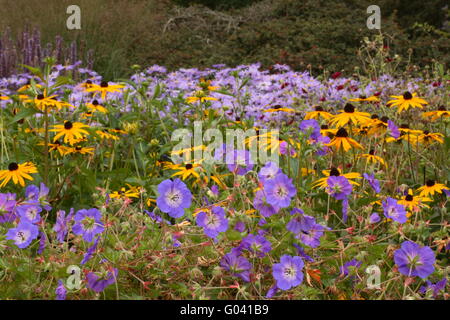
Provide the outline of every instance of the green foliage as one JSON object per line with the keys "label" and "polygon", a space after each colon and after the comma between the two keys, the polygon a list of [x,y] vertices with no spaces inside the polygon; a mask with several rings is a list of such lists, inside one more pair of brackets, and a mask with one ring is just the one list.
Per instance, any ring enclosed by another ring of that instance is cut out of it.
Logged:
{"label": "green foliage", "polygon": [[[316,73],[322,73],[324,69],[333,70],[344,70],[350,75],[359,63],[357,54],[363,38],[378,35],[378,30],[370,30],[366,27],[367,9],[374,1],[364,0],[360,1],[316,0],[295,1],[291,0],[229,1],[195,0],[174,0],[94,1],[82,0],[78,1],[82,14],[82,30],[65,30],[67,1],[48,0],[45,5],[53,10],[40,10],[43,2],[36,0],[27,1],[26,7],[19,2],[7,0],[7,5],[0,8],[0,28],[10,26],[14,33],[23,29],[25,21],[41,29],[44,41],[51,41],[58,33],[67,41],[78,40],[82,45],[95,50],[95,69],[108,80],[129,75],[131,64],[147,65],[158,64],[173,69],[184,67],[207,67],[213,64],[225,63],[231,66],[247,63],[260,62],[267,67],[277,63],[286,63],[299,70],[309,69]],[[422,66],[438,60],[445,65],[450,63],[449,35],[444,26],[449,14],[444,9],[445,1],[439,0],[415,1],[381,0],[376,2],[381,8],[381,32],[388,36],[390,49],[388,60],[398,54],[405,57],[400,66],[404,67],[409,63]]]}

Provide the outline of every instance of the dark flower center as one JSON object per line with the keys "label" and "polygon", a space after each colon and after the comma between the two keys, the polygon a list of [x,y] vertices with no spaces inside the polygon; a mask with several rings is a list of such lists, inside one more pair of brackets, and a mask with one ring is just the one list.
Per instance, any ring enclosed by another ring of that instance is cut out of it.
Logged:
{"label": "dark flower center", "polygon": [[374,149],[371,149],[369,152],[370,155],[374,155],[374,151],[375,153]]}
{"label": "dark flower center", "polygon": [[185,167],[188,171],[189,170],[193,168],[193,165],[191,164],[186,164]]}
{"label": "dark flower center", "polygon": [[340,176],[340,173],[338,169],[334,167],[333,166],[330,170],[330,176]]}
{"label": "dark flower center", "polygon": [[277,105],[272,108],[276,110],[283,108],[282,107],[281,105]]}
{"label": "dark flower center", "polygon": [[81,146],[77,146],[76,145],[75,150],[78,151],[82,150],[82,147]]}
{"label": "dark flower center", "polygon": [[399,128],[405,129],[409,129],[409,125],[407,124],[403,124],[399,126],[401,127]]}
{"label": "dark flower center", "polygon": [[406,201],[412,201],[413,200],[413,196],[408,194],[405,198]]}
{"label": "dark flower center", "polygon": [[320,106],[316,106],[315,109],[315,111],[321,112],[325,110]]}
{"label": "dark flower center", "polygon": [[364,99],[368,98],[364,95],[359,96],[360,99]]}
{"label": "dark flower center", "polygon": [[425,130],[424,133],[426,135],[428,135],[430,132],[427,130]]}
{"label": "dark flower center", "polygon": [[377,114],[373,114],[371,117],[371,119],[379,119],[379,116]]}
{"label": "dark flower center", "polygon": [[446,110],[445,106],[442,105],[438,107],[438,111],[446,111]]}
{"label": "dark flower center", "polygon": [[241,121],[241,118],[237,116],[235,119],[235,121]]}
{"label": "dark flower center", "polygon": [[37,97],[38,100],[43,100],[44,99],[44,95],[42,94],[38,94]]}
{"label": "dark flower center", "polygon": [[321,125],[321,129],[324,130],[328,129],[329,128],[328,125]]}
{"label": "dark flower center", "polygon": [[427,186],[430,187],[434,186],[435,185],[435,181],[433,180],[427,180],[426,183]]}
{"label": "dark flower center", "polygon": [[103,89],[104,88],[108,87],[108,82],[104,81],[102,81],[100,85]]}
{"label": "dark flower center", "polygon": [[19,167],[17,163],[13,162],[14,163],[10,163],[8,167],[9,172],[10,171],[14,171],[18,170]]}
{"label": "dark flower center", "polygon": [[409,100],[413,98],[412,94],[408,91],[403,94],[403,98],[406,100]]}
{"label": "dark flower center", "polygon": [[64,124],[64,128],[67,130],[69,130],[73,128],[73,126],[72,122],[68,121],[67,120]]}
{"label": "dark flower center", "polygon": [[389,119],[387,116],[383,116],[380,120],[385,123],[387,123]]}
{"label": "dark flower center", "polygon": [[336,136],[337,137],[344,138],[348,137],[348,133],[346,129],[345,128],[341,128],[337,131]]}
{"label": "dark flower center", "polygon": [[93,100],[92,103],[92,105],[97,106],[99,104],[97,100]]}
{"label": "dark flower center", "polygon": [[354,113],[355,109],[353,105],[349,103],[347,103],[344,108],[344,111],[347,113]]}
{"label": "dark flower center", "polygon": [[86,80],[86,82],[84,83],[88,84],[92,84],[92,81],[90,80]]}

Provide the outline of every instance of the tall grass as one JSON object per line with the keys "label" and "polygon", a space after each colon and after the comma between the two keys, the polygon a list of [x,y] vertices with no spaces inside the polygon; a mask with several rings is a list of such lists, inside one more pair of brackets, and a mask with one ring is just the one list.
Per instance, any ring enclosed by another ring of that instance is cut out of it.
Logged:
{"label": "tall grass", "polygon": [[[42,42],[53,42],[56,35],[60,35],[67,42],[76,41],[95,51],[95,63],[94,68],[101,71],[106,78],[115,78],[125,75],[130,69],[130,65],[137,52],[144,50],[152,50],[152,45],[148,46],[149,42],[154,35],[159,33],[156,29],[158,25],[162,25],[161,13],[168,11],[163,9],[169,1],[161,0],[80,0],[76,1],[81,10],[81,30],[67,30],[66,21],[69,16],[66,12],[68,6],[75,3],[70,0],[18,0],[2,0],[0,7],[0,31],[5,31],[9,26],[13,35],[18,35],[26,26],[39,27],[42,37]],[[142,48],[146,45],[147,49]],[[142,39],[146,39],[145,43]]]}

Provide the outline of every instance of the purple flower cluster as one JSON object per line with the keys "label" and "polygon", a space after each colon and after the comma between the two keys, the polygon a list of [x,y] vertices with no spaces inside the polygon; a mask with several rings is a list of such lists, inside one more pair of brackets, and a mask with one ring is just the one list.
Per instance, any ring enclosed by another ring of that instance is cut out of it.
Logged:
{"label": "purple flower cluster", "polygon": [[348,209],[348,197],[352,191],[352,186],[349,182],[347,178],[343,176],[329,176],[327,179],[327,186],[326,191],[334,198],[338,200],[342,200],[342,205],[343,221],[344,223],[347,221],[348,213],[347,215]]}
{"label": "purple flower cluster", "polygon": [[300,240],[304,244],[313,248],[319,247],[320,243],[320,239],[323,235],[325,230],[329,230],[329,228],[317,223],[314,217],[310,216],[304,214],[303,210],[295,208],[290,212],[293,217],[286,226],[287,230],[294,233],[296,238]]}
{"label": "purple flower cluster", "polygon": [[402,224],[406,222],[407,220],[406,211],[404,206],[398,203],[398,201],[392,198],[389,197],[383,201],[382,204],[384,211],[384,213],[385,217],[393,220]]}

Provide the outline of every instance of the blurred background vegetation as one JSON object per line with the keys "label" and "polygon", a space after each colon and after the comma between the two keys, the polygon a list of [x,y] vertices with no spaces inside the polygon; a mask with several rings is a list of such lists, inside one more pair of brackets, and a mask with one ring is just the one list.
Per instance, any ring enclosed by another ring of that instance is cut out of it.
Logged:
{"label": "blurred background vegetation", "polygon": [[[205,67],[222,63],[232,66],[260,61],[265,67],[282,62],[298,70],[310,70],[314,73],[322,73],[324,69],[352,73],[358,64],[358,52],[364,37],[372,37],[379,34],[379,30],[370,30],[366,27],[367,7],[373,4],[380,5],[382,15],[381,26],[391,56],[398,54],[405,57],[402,63],[410,62],[422,66],[437,60],[447,66],[450,61],[448,11],[447,0],[237,0],[25,0],[0,0],[0,33],[5,34],[9,28],[8,37],[19,41],[25,28],[39,30],[42,43],[55,43],[55,37],[61,36],[68,45],[75,40],[77,44],[77,58],[85,60],[87,48],[94,50],[94,69],[109,79],[128,76],[132,71],[131,66],[137,64],[144,67],[157,64],[173,69],[184,67]],[[66,7],[75,3],[81,7],[81,30],[66,30]]]}

